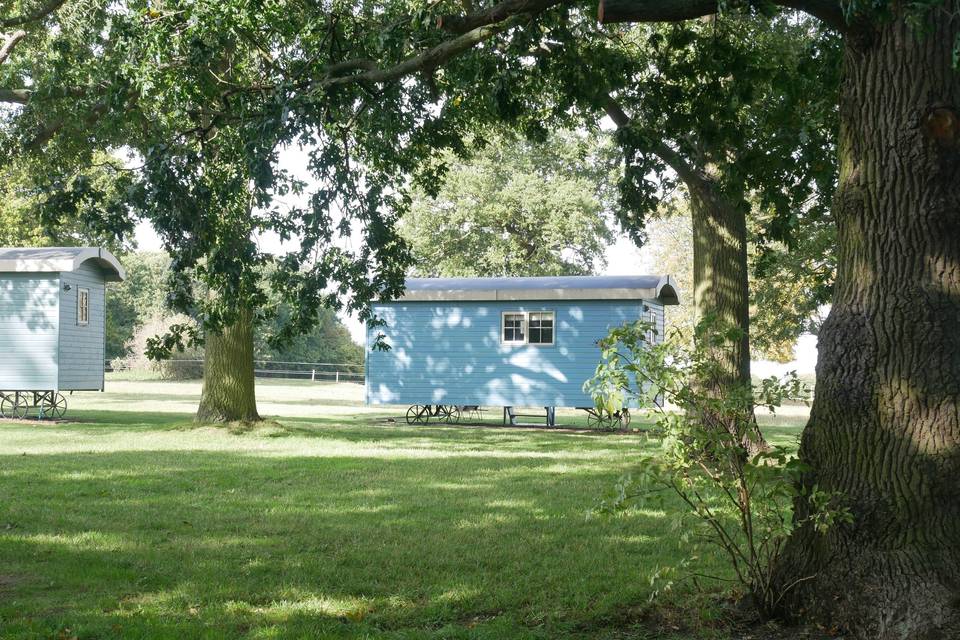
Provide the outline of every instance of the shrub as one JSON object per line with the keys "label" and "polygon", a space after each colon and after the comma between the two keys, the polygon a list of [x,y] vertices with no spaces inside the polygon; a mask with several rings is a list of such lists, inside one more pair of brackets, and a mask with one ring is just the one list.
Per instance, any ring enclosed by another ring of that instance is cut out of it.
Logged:
{"label": "shrub", "polygon": [[115,370],[127,370],[143,374],[147,373],[156,374],[159,378],[169,380],[183,380],[202,378],[202,365],[194,361],[203,359],[203,353],[201,349],[192,348],[177,354],[174,359],[157,361],[151,360],[147,357],[148,341],[155,336],[165,333],[171,324],[191,322],[184,316],[169,317],[161,315],[154,315],[143,324],[137,327],[132,338],[124,345],[127,355],[113,360],[112,365]]}
{"label": "shrub", "polygon": [[[805,401],[809,393],[795,374],[762,380],[758,386],[732,384],[703,393],[693,381],[715,378],[718,366],[711,356],[731,342],[731,331],[706,322],[697,326],[693,348],[672,336],[659,345],[649,340],[655,328],[647,322],[637,322],[614,329],[600,344],[603,356],[594,376],[585,386],[595,396],[598,407],[615,408],[634,398],[655,411],[657,430],[663,439],[660,455],[644,457],[637,472],[621,479],[614,498],[602,504],[601,510],[613,510],[637,503],[663,505],[665,493],[679,497],[685,507],[676,524],[690,550],[688,560],[653,577],[667,581],[678,575],[710,577],[696,571],[702,543],[717,547],[726,558],[736,580],[746,589],[761,614],[769,617],[786,594],[798,583],[778,587],[772,576],[787,538],[795,528],[808,523],[821,533],[840,521],[849,521],[852,517],[837,494],[799,488],[798,475],[807,470],[785,447],[771,447],[749,457],[743,444],[756,429],[754,406],[764,406],[773,411],[787,400]],[[796,500],[809,503],[808,516],[793,519],[791,506]]]}

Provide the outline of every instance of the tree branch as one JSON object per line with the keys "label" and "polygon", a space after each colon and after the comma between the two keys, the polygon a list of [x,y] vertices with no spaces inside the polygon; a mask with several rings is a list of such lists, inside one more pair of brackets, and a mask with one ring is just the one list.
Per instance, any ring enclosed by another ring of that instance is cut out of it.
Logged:
{"label": "tree branch", "polygon": [[16,89],[0,88],[0,102],[20,104],[26,104],[28,101],[32,92],[27,89]]}
{"label": "tree branch", "polygon": [[503,0],[503,1],[485,10],[460,16],[453,15],[443,16],[437,19],[437,27],[453,33],[464,33],[478,27],[496,23],[518,14],[530,14],[539,13],[556,5],[568,3],[572,0]]}
{"label": "tree branch", "polygon": [[[704,178],[687,160],[661,140],[651,142],[649,151],[657,156],[673,169],[686,184],[692,188],[703,183]],[[616,99],[608,94],[604,107],[607,114],[619,129],[626,128],[632,125],[632,119],[626,113]]]}
{"label": "tree branch", "polygon": [[516,24],[516,20],[506,20],[498,24],[478,27],[407,59],[391,67],[370,69],[363,61],[350,61],[336,64],[331,67],[344,69],[357,68],[368,68],[368,70],[358,74],[327,78],[318,82],[316,86],[323,87],[363,82],[380,83],[393,81],[413,73],[437,67],[462,53],[508,29]]}
{"label": "tree branch", "polygon": [[0,64],[2,64],[9,56],[14,48],[22,39],[26,37],[27,32],[23,30],[17,30],[7,36],[0,49]]}
{"label": "tree branch", "polygon": [[[660,0],[599,0],[598,13],[598,20],[603,24],[629,22],[672,22],[688,20],[719,13],[718,0],[674,0],[667,2]],[[784,7],[803,11],[819,19],[836,30],[843,32],[849,28],[838,0],[775,0],[776,4]]]}
{"label": "tree branch", "polygon": [[59,9],[67,0],[51,0],[51,1],[32,12],[10,18],[0,19],[0,27],[5,28],[16,27],[39,21]]}

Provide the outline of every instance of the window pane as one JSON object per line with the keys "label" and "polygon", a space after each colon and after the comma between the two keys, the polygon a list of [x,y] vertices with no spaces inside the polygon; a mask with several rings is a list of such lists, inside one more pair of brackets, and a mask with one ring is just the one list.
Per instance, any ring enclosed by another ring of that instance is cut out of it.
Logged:
{"label": "window pane", "polygon": [[521,314],[503,314],[503,342],[524,342],[524,337],[523,324],[524,316]]}
{"label": "window pane", "polygon": [[88,296],[89,296],[88,290],[84,289],[78,289],[77,310],[77,324],[88,324],[89,308]]}
{"label": "window pane", "polygon": [[538,312],[536,313],[531,313],[529,322],[530,326],[530,338],[529,342],[533,344],[553,344],[553,326],[554,316],[553,312]]}

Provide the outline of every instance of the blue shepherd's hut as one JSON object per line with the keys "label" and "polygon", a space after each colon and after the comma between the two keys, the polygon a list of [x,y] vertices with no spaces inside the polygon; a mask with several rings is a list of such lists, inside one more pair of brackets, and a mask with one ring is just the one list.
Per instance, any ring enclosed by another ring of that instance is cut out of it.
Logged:
{"label": "blue shepherd's hut", "polygon": [[[367,327],[366,396],[367,404],[407,404],[407,422],[416,423],[432,419],[452,422],[482,406],[505,407],[504,419],[516,420],[515,407],[545,407],[547,424],[552,424],[555,407],[577,407],[587,409],[592,419],[603,425],[611,420],[622,425],[622,416],[604,416],[593,409],[594,402],[583,389],[584,382],[592,377],[601,355],[596,342],[617,325],[646,318],[656,324],[658,342],[663,336],[664,306],[679,303],[676,288],[670,276],[609,276],[407,279],[405,295],[397,301],[376,303],[372,311],[386,324]],[[382,332],[390,349],[385,351],[372,350],[377,337]]]}
{"label": "blue shepherd's hut", "polygon": [[67,390],[103,390],[104,383],[106,282],[121,282],[126,274],[117,259],[104,249],[86,247],[54,248],[0,248],[0,412],[5,417],[25,417],[31,413],[41,417],[61,417],[66,408],[66,401],[60,392]]}

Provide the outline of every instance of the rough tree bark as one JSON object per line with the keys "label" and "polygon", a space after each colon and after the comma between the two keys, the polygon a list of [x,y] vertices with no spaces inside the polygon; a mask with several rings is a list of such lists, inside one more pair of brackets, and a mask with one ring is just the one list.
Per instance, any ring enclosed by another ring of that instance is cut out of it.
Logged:
{"label": "rough tree bark", "polygon": [[706,177],[697,181],[688,182],[694,244],[693,258],[694,303],[698,320],[710,315],[720,323],[742,329],[742,336],[717,355],[719,359],[722,379],[717,381],[718,385],[750,384],[749,309],[749,295],[747,251],[746,202],[738,206],[721,196],[718,185]]}
{"label": "rough tree bark", "polygon": [[[930,10],[925,31],[909,28],[902,4],[892,6],[893,16],[847,39],[841,100],[840,179],[835,208],[838,231],[838,273],[832,310],[820,333],[816,399],[801,443],[800,458],[812,468],[802,484],[841,493],[855,520],[821,535],[806,527],[792,535],[778,573],[781,587],[793,586],[783,606],[794,617],[839,625],[858,638],[877,640],[960,638],[960,110],[960,71],[951,67],[951,51],[960,28],[960,0],[951,0]],[[808,513],[800,499],[797,513]]]}
{"label": "rough tree bark", "polygon": [[195,420],[202,423],[239,422],[252,422],[260,420],[256,405],[253,354],[253,315],[249,309],[241,312],[237,322],[223,329],[221,333],[209,335],[206,342],[205,349],[202,395]]}

